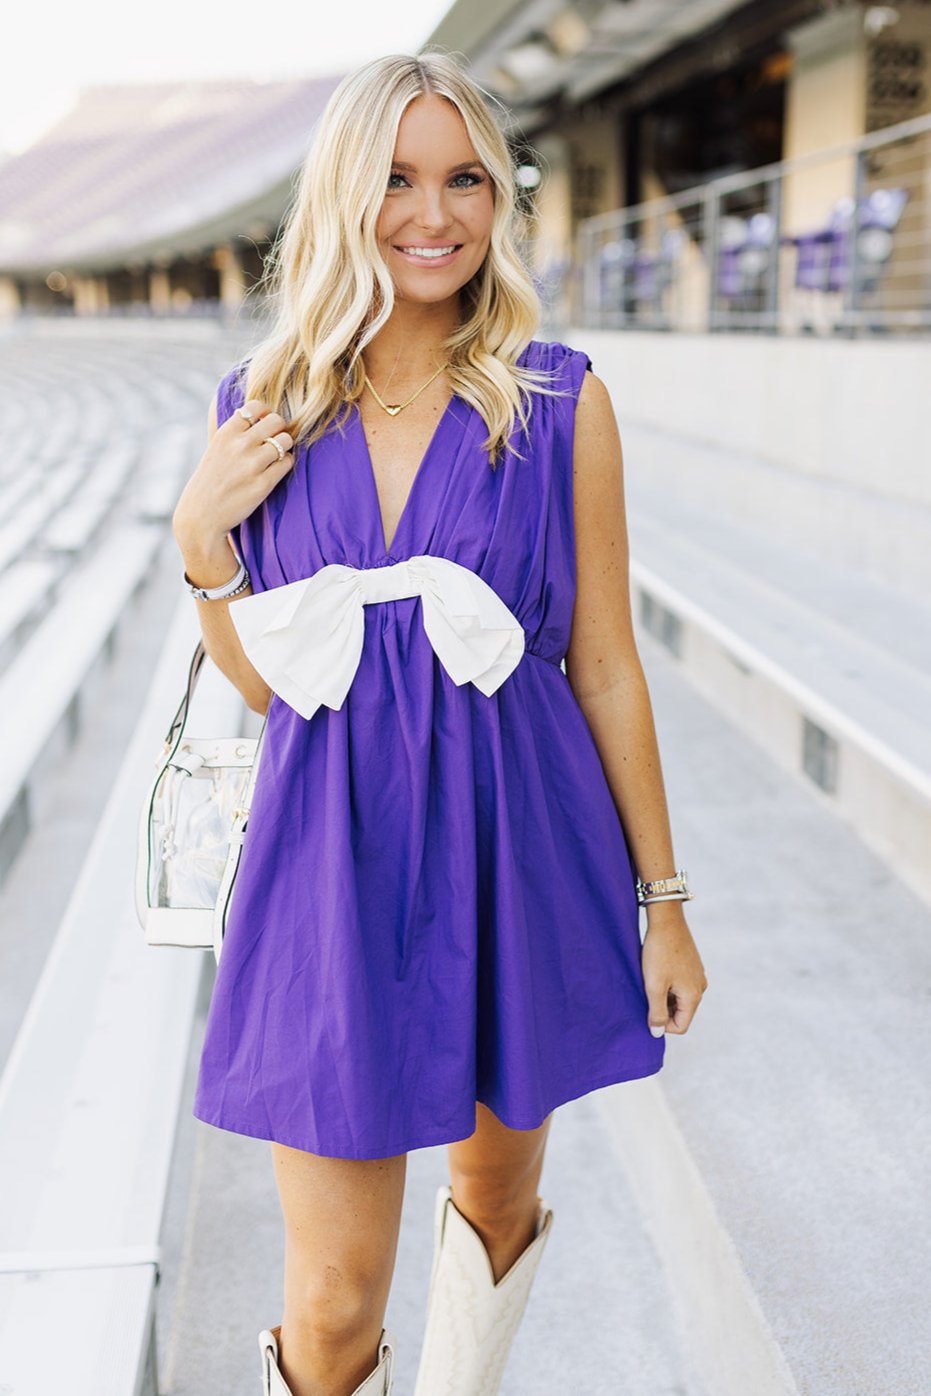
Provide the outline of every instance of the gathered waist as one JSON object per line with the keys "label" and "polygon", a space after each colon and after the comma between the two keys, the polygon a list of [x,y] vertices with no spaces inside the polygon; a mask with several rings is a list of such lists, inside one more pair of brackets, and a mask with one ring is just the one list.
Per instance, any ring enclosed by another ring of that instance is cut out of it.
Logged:
{"label": "gathered waist", "polygon": [[524,653],[528,656],[542,661],[562,671],[562,658],[542,654],[538,651],[532,649],[525,645]]}

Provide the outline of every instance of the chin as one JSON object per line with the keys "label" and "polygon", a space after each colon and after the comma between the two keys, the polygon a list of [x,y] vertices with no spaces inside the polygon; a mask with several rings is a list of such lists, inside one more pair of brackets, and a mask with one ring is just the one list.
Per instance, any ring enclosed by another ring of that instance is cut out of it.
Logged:
{"label": "chin", "polygon": [[432,293],[424,289],[416,290],[400,288],[398,293],[401,299],[424,304],[444,303],[458,296],[462,288],[458,284],[445,289],[436,288]]}
{"label": "chin", "polygon": [[395,283],[395,294],[397,298],[405,301],[427,305],[446,302],[457,297],[470,278],[465,281],[457,281],[442,287],[438,285],[434,287],[412,286]]}

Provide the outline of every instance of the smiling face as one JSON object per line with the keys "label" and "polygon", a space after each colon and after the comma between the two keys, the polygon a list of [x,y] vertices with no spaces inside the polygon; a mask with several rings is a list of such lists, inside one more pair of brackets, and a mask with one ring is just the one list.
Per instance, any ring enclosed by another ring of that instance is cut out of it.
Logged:
{"label": "smiling face", "polygon": [[433,94],[418,96],[409,103],[400,120],[388,185],[377,225],[377,235],[399,299],[431,303],[454,297],[480,268],[489,248],[494,206],[492,178],[479,159],[456,106],[445,98]]}

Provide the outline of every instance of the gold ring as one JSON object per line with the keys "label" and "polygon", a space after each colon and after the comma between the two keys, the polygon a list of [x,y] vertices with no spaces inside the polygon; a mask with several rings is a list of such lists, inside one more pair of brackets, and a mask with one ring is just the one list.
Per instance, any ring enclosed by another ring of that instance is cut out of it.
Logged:
{"label": "gold ring", "polygon": [[243,418],[249,422],[250,426],[255,424],[255,419],[247,411],[243,405],[236,410]]}
{"label": "gold ring", "polygon": [[279,442],[273,437],[266,437],[263,441],[274,445],[278,453],[278,460],[283,459],[286,453]]}

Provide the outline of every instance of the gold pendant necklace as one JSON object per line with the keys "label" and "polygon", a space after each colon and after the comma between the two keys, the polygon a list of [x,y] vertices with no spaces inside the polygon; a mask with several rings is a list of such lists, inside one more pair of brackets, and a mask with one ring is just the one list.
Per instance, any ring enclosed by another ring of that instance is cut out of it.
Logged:
{"label": "gold pendant necklace", "polygon": [[395,416],[404,408],[412,403],[416,398],[448,365],[444,362],[435,372],[406,402],[389,405],[384,402],[375,389],[368,377],[364,371],[364,381],[370,389],[378,404],[390,415]]}

